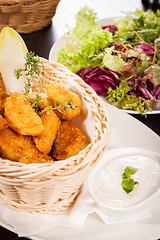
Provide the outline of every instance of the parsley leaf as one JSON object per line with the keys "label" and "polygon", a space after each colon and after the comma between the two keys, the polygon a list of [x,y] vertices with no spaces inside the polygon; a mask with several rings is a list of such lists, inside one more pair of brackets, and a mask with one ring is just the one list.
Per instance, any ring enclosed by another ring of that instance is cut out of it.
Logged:
{"label": "parsley leaf", "polygon": [[131,175],[134,175],[137,171],[139,169],[135,168],[134,168],[130,166],[129,166],[124,169],[124,173],[122,175],[122,179],[123,179],[121,184],[123,189],[127,194],[131,192],[132,191],[133,191],[135,185],[140,183],[138,181],[134,181],[131,177]]}
{"label": "parsley leaf", "polygon": [[137,168],[134,168],[129,166],[125,168],[124,173],[127,175],[133,175],[137,172]]}

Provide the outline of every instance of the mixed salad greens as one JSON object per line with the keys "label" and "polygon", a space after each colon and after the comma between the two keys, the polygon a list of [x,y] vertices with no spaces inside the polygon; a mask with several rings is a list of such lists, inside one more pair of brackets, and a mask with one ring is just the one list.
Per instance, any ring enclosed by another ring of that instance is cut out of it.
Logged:
{"label": "mixed salad greens", "polygon": [[86,6],[78,12],[76,16],[76,25],[74,29],[70,29],[66,36],[67,46],[66,48],[62,48],[58,54],[58,61],[68,67],[72,72],[76,73],[100,95],[104,95],[110,103],[119,108],[137,111],[144,115],[145,115],[147,111],[155,110],[158,99],[160,99],[160,9],[155,13],[150,10],[146,11],[140,10],[136,10],[135,12],[125,13],[125,17],[115,19],[113,25],[100,26],[96,11]]}

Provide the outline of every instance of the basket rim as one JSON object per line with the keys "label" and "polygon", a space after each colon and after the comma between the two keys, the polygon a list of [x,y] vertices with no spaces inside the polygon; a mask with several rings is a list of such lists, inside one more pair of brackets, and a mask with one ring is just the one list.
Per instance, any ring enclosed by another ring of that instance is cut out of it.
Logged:
{"label": "basket rim", "polygon": [[40,213],[49,213],[65,209],[71,205],[75,200],[76,197],[79,192],[84,181],[106,149],[108,142],[111,127],[110,120],[106,106],[102,99],[96,94],[94,90],[81,79],[78,75],[74,74],[68,69],[61,64],[50,62],[43,58],[46,72],[44,80],[44,84],[51,82],[63,82],[63,86],[71,79],[78,83],[78,85],[82,90],[83,96],[89,103],[95,122],[95,129],[94,136],[91,140],[91,143],[77,155],[67,159],[58,161],[54,161],[50,163],[42,163],[26,164],[0,158],[0,201],[5,202],[3,203],[17,210],[22,210],[23,212]]}
{"label": "basket rim", "polygon": [[[105,119],[102,121],[106,121],[104,124],[103,128],[105,136],[110,134],[110,127],[111,127],[109,115],[104,102],[103,101],[90,86],[83,81],[79,76],[73,73],[67,68],[61,64],[59,63],[54,63],[44,58],[40,58],[51,70],[56,67],[58,67],[58,71],[56,68],[55,71],[57,73],[64,74],[69,76],[73,78],[74,81],[78,82],[78,83],[82,89],[84,95],[83,96],[86,94],[89,99],[95,104],[96,108],[100,111],[98,107],[98,103],[99,104],[103,111],[104,116],[103,117],[105,116],[106,120]],[[81,158],[85,152],[88,155],[91,151],[90,149],[94,150],[95,144],[94,142],[95,138],[95,134],[94,132],[94,136],[89,144],[86,148],[82,150],[76,155],[71,157],[64,160],[55,161],[48,163],[32,163],[28,164],[17,162],[15,162],[5,158],[0,158],[0,163],[6,163],[7,171],[8,172],[10,171],[15,172],[22,168],[26,169],[35,170],[35,169],[40,170],[40,168],[48,170],[55,169],[56,167],[60,167],[60,165],[67,162],[67,163],[71,162],[77,158]],[[6,168],[0,168],[0,173],[2,173]],[[95,117],[93,111],[93,109],[91,109],[93,116],[94,117]],[[92,101],[94,97],[96,101]],[[98,124],[96,121],[94,125]],[[76,164],[79,165],[79,163]],[[88,91],[89,93],[86,92]]]}

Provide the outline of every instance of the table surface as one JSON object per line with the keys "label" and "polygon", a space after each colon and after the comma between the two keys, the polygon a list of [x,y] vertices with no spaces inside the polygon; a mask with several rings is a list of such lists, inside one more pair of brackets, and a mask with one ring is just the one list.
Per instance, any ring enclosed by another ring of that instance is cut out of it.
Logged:
{"label": "table surface", "polygon": [[[28,34],[21,34],[21,35],[25,42],[27,46],[29,51],[33,51],[40,56],[48,59],[50,50],[54,42],[65,33],[67,30],[66,24],[70,27],[74,25],[75,21],[74,17],[81,7],[87,5],[95,9],[98,14],[98,18],[102,18],[120,16],[123,14],[122,11],[132,11],[137,8],[139,9],[143,8],[140,0],[129,1],[127,0],[95,0],[61,0],[57,8],[57,11],[53,19],[51,24],[43,30]],[[150,128],[156,133],[160,136],[160,114],[151,114],[146,117],[139,115],[131,115],[143,123]],[[11,240],[9,239],[15,240],[19,239],[17,235],[7,230],[0,226],[0,240]],[[19,238],[24,240],[28,238]],[[116,5],[116,10],[115,8]]]}

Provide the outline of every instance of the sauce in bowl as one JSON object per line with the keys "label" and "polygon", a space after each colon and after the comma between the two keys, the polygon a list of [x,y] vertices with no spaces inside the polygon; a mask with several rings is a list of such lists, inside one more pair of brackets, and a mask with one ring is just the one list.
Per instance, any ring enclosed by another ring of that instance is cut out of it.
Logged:
{"label": "sauce in bowl", "polygon": [[[156,153],[151,152],[147,150],[135,148],[120,148],[106,152],[105,156],[100,163],[92,172],[89,178],[89,189],[93,197],[97,203],[104,207],[118,209],[124,209],[136,206],[137,204],[141,204],[155,194],[160,188],[160,155]],[[124,170],[128,165],[137,169],[137,171],[132,177],[134,180],[139,182],[139,184],[136,184],[133,190],[128,194],[124,191],[121,185],[122,179],[122,175]]]}

